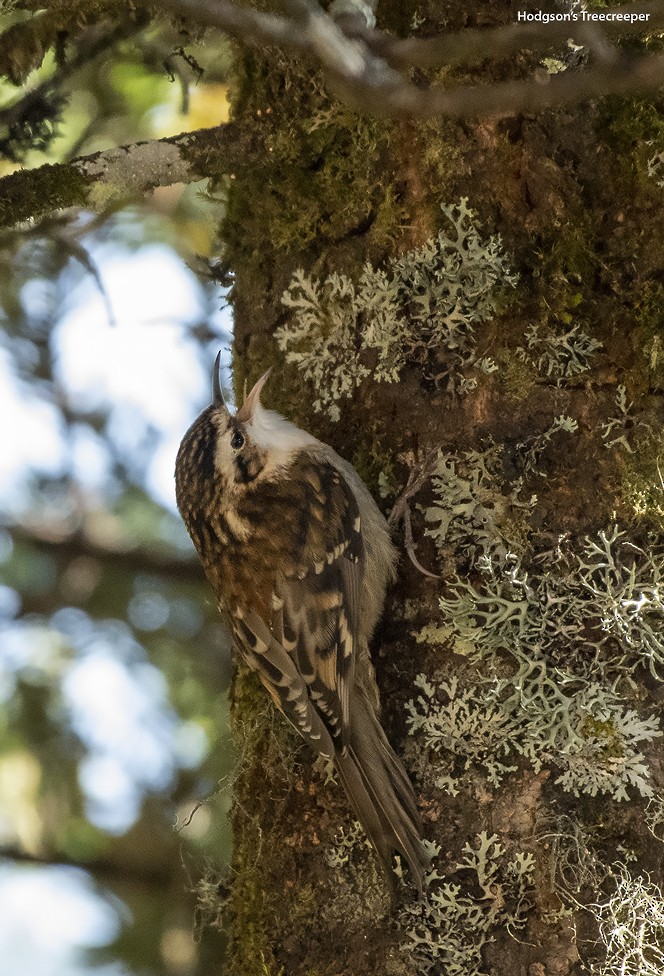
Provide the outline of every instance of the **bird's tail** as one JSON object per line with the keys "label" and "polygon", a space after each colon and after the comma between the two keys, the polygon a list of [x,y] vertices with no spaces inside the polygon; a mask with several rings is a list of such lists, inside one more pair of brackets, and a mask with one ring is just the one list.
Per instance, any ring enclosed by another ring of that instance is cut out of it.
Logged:
{"label": "bird's tail", "polygon": [[350,744],[345,752],[336,754],[335,764],[348,797],[357,816],[375,849],[392,893],[394,892],[394,852],[400,853],[409,865],[413,881],[422,890],[425,870],[430,860],[422,841],[422,828],[412,785],[403,766],[391,747],[371,705],[362,691],[357,688],[352,710],[353,718]]}

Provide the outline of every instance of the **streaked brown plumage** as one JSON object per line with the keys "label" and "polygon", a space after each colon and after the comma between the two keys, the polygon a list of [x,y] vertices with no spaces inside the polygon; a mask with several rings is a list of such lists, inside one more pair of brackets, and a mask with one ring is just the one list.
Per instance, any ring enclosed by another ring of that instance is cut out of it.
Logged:
{"label": "streaked brown plumage", "polygon": [[411,783],[388,742],[378,719],[378,692],[367,646],[383,607],[387,583],[393,575],[395,556],[385,521],[355,470],[329,447],[262,406],[259,396],[268,374],[258,382],[234,417],[222,400],[215,366],[214,400],[185,434],[176,461],[176,489],[178,506],[223,613],[228,617],[238,651],[259,677],[280,710],[318,754],[333,759],[356,815],[373,843],[388,881],[393,885],[393,852],[401,853],[410,866],[414,881],[420,888],[428,858],[421,839],[421,827]]}

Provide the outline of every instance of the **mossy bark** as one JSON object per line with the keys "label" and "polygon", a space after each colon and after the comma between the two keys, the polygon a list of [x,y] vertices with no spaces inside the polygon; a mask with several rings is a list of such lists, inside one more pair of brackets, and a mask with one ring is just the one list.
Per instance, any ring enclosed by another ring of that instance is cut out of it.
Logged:
{"label": "mossy bark", "polygon": [[[234,123],[255,148],[234,174],[223,231],[225,265],[234,272],[235,374],[238,392],[270,365],[278,366],[266,399],[275,407],[351,459],[377,496],[379,474],[405,485],[408,459],[439,446],[452,453],[494,442],[505,447],[505,483],[520,470],[517,445],[549,428],[557,415],[570,415],[579,425],[575,436],[562,433],[546,450],[536,482],[537,503],[526,529],[535,553],[538,539],[583,538],[618,520],[634,543],[647,547],[662,523],[653,457],[661,453],[663,358],[655,353],[664,337],[661,303],[664,193],[646,173],[650,144],[664,142],[664,99],[619,98],[528,116],[470,122],[438,120],[399,122],[362,118],[328,98],[316,76],[278,53],[241,55],[234,108]],[[229,905],[230,949],[225,971],[233,976],[285,973],[294,976],[416,972],[380,887],[370,855],[361,853],[355,875],[328,867],[323,853],[350,816],[339,786],[329,783],[273,712],[261,689],[241,671],[235,683],[234,717],[243,757],[235,788],[235,848]],[[392,386],[366,381],[343,406],[338,424],[312,412],[313,393],[277,350],[273,333],[287,318],[281,298],[296,268],[319,277],[336,270],[357,278],[365,261],[377,265],[424,242],[442,226],[440,205],[467,196],[486,233],[500,233],[520,284],[494,320],[478,329],[478,355],[492,355],[499,367],[462,398],[438,390],[411,367]],[[451,875],[464,843],[483,830],[497,833],[507,848],[534,852],[537,882],[525,929],[517,938],[498,927],[483,952],[485,972],[565,974],[578,971],[578,953],[572,921],[555,914],[562,905],[551,884],[550,853],[535,840],[538,823],[565,813],[585,823],[616,860],[618,844],[638,852],[639,865],[659,877],[663,850],[643,826],[643,799],[620,805],[604,796],[577,799],[563,792],[549,771],[534,772],[525,762],[496,789],[475,769],[457,797],[419,781],[427,835],[440,844]],[[404,702],[412,697],[415,674],[448,675],[463,667],[448,645],[428,647],[412,636],[426,624],[442,622],[437,599],[446,586],[418,574],[404,554],[374,651],[388,733],[399,751],[405,739]],[[518,353],[532,324],[554,335],[576,324],[603,345],[585,374],[558,381]],[[620,384],[633,404],[629,450],[606,448],[600,429],[613,414]],[[429,27],[441,26],[439,4],[381,4],[382,25],[406,31],[415,12]],[[503,6],[446,3],[446,28],[479,16],[507,20]],[[435,569],[437,556],[416,510],[412,512],[420,562]],[[635,675],[642,707],[658,708],[653,685],[638,669]],[[664,787],[657,751],[646,749],[655,790]],[[485,80],[505,74],[507,65],[487,64],[476,74]],[[452,565],[463,574],[464,560],[451,554]],[[525,56],[520,71],[532,70]]]}
{"label": "mossy bark", "polygon": [[81,207],[96,211],[137,199],[159,186],[168,186],[178,182],[193,182],[213,176],[222,167],[225,174],[232,174],[245,160],[252,147],[246,140],[246,134],[229,124],[148,142],[142,142],[98,152],[66,163],[49,164],[30,170],[20,170],[0,179],[0,228],[11,228],[24,221],[37,220],[67,208]]}

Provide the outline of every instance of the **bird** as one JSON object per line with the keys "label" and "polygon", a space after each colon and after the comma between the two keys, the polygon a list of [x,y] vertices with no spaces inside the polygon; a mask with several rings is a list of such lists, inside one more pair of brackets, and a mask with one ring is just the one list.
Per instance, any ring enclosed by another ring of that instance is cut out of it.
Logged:
{"label": "bird", "polygon": [[279,710],[317,754],[332,761],[355,814],[371,842],[392,897],[396,891],[394,853],[399,854],[409,866],[412,881],[421,892],[429,860],[413,786],[381,727],[379,694],[368,645],[383,610],[387,586],[395,577],[396,554],[385,519],[356,470],[329,446],[260,403],[270,369],[255,384],[235,414],[224,401],[219,378],[220,352],[214,366],[212,403],[203,410],[184,435],[177,454],[175,475],[177,504],[240,656],[259,678]]}

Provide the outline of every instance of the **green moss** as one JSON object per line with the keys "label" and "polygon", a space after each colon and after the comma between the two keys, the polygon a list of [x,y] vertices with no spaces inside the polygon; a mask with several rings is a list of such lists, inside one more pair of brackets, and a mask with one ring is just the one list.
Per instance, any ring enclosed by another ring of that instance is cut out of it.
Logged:
{"label": "green moss", "polygon": [[[461,158],[460,146],[465,141],[462,136],[463,126],[459,121],[435,118],[418,120],[415,127],[416,141],[421,154],[421,161],[428,186],[437,188],[439,201],[451,193],[453,180],[458,171]],[[437,220],[437,215],[432,207],[432,217]]]}
{"label": "green moss", "polygon": [[[234,357],[232,374],[235,401],[238,406],[243,402],[245,395],[265,372],[279,363],[279,357],[275,346],[273,351],[271,344],[264,341],[251,347],[247,356],[243,357]],[[269,404],[270,408],[280,410],[276,400],[281,400],[281,376],[278,376],[278,382],[274,382],[274,376],[264,395]]]}
{"label": "green moss", "polygon": [[348,457],[362,479],[369,488],[375,498],[379,498],[381,485],[398,486],[401,482],[401,477],[397,470],[397,462],[394,453],[386,439],[384,429],[377,423],[366,423],[365,417],[365,423],[356,430],[353,445],[352,453],[348,452]]}
{"label": "green moss", "polygon": [[602,762],[622,759],[625,754],[624,745],[614,722],[588,715],[579,728],[579,734],[584,738],[597,741],[599,747],[598,751]]}
{"label": "green moss", "polygon": [[[309,765],[299,766],[300,740],[274,708],[254,675],[243,668],[234,681],[232,714],[240,764],[233,790],[234,803],[233,814],[234,845],[229,897],[225,906],[225,929],[229,934],[229,947],[225,972],[230,976],[255,976],[262,973],[279,976],[285,939],[294,932],[308,933],[301,949],[303,959],[336,957],[339,944],[334,932],[343,930],[347,938],[354,938],[386,913],[386,892],[370,851],[362,849],[357,876],[352,865],[339,874],[324,875],[324,846],[329,835],[320,818],[321,807],[328,814],[336,800],[342,800],[341,792],[335,784],[318,806],[314,796],[327,790],[320,782],[302,783]],[[319,866],[315,883],[305,883],[300,875],[300,858],[306,858],[309,845]],[[330,829],[344,818],[342,812],[330,816]],[[320,926],[312,928],[312,919],[322,920]],[[337,972],[330,967],[329,976]]]}
{"label": "green moss", "polygon": [[563,315],[567,313],[578,317],[580,304],[584,296],[584,286],[589,289],[600,263],[595,245],[595,236],[590,217],[583,218],[575,214],[570,214],[569,220],[556,236],[547,252],[538,254],[541,263],[537,271],[539,278],[546,282],[549,290],[554,289],[554,300],[549,303],[552,313],[567,322]]}
{"label": "green moss", "polygon": [[256,972],[277,976],[280,971],[275,954],[284,917],[289,912],[284,881],[289,876],[291,852],[283,843],[282,825],[275,813],[274,801],[265,785],[270,779],[275,785],[275,793],[284,793],[284,787],[294,776],[299,741],[284,720],[277,713],[255,675],[241,668],[234,682],[232,720],[240,763],[233,791],[233,828],[232,889],[227,908],[233,920],[228,953],[227,972],[233,976],[255,976]]}
{"label": "green moss", "polygon": [[[244,57],[235,85],[234,106],[253,127],[258,150],[248,158],[232,187],[223,233],[235,253],[245,251],[247,241],[269,240],[271,248],[286,254],[309,252],[320,254],[325,241],[334,243],[353,235],[364,240],[365,245],[387,249],[398,234],[405,215],[389,173],[385,174],[384,159],[394,123],[362,117],[330,100],[317,76],[304,76],[304,67],[283,56],[279,57],[280,72],[260,56],[250,55]],[[288,90],[288,110],[282,110],[284,92]]]}
{"label": "green moss", "polygon": [[635,315],[637,326],[630,332],[630,340],[639,362],[636,379],[640,382],[641,387],[664,390],[664,286],[658,281],[648,282],[639,296],[636,296]]}
{"label": "green moss", "polygon": [[497,375],[503,395],[510,400],[519,402],[526,399],[536,384],[537,378],[537,371],[532,365],[519,357],[513,349],[501,347],[492,355],[499,367]]}
{"label": "green moss", "polygon": [[649,433],[636,442],[634,453],[627,455],[621,454],[622,475],[621,484],[621,497],[634,518],[648,527],[664,533],[664,433]]}
{"label": "green moss", "polygon": [[67,164],[41,166],[38,171],[21,170],[3,179],[3,193],[0,202],[0,227],[10,227],[21,221],[49,214],[61,209],[77,205],[86,205],[90,182],[74,166]]}
{"label": "green moss", "polygon": [[403,211],[395,198],[392,186],[381,177],[377,164],[382,157],[391,126],[382,121],[360,117],[341,107],[326,110],[327,97],[321,94],[310,111],[292,121],[286,129],[273,129],[268,148],[290,172],[287,190],[278,170],[269,166],[273,203],[264,214],[266,231],[273,245],[280,250],[304,250],[322,238],[337,239],[354,230],[364,229],[386,248],[392,242],[403,219]]}
{"label": "green moss", "polygon": [[[598,228],[586,211],[583,216],[572,209],[563,226],[541,240],[540,246],[534,255],[531,291],[532,310],[527,319],[528,329],[535,329],[543,339],[558,336],[572,329],[580,330],[590,343],[602,341],[607,330],[603,311],[598,306],[595,284],[601,269],[600,248],[597,241]],[[508,362],[506,389],[516,392],[516,399],[522,398],[520,391],[523,383],[529,389],[528,375],[513,363]],[[526,278],[525,288],[521,290],[521,298],[527,298],[528,283]]]}
{"label": "green moss", "polygon": [[612,151],[612,164],[621,182],[620,186],[622,195],[631,194],[638,189],[653,193],[654,185],[648,174],[648,160],[653,154],[652,145],[660,145],[664,140],[664,116],[660,103],[653,99],[613,97],[603,99],[597,133]]}

